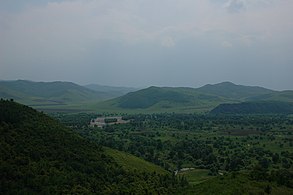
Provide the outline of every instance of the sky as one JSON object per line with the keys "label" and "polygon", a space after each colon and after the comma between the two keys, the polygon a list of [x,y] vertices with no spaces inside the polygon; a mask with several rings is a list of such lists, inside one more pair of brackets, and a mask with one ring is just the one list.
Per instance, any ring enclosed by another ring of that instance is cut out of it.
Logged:
{"label": "sky", "polygon": [[293,89],[293,0],[287,0],[115,0],[0,0],[0,80],[11,80],[22,79],[38,81],[70,81],[83,85],[93,83],[105,85],[137,87],[158,86],[179,86],[194,87],[228,81],[243,85],[260,86],[278,90]]}

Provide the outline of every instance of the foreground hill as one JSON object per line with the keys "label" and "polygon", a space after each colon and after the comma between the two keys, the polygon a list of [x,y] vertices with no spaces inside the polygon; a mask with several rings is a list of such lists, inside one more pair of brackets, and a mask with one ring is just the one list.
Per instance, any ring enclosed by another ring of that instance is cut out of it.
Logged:
{"label": "foreground hill", "polygon": [[[161,170],[149,163],[140,163],[141,167],[147,164],[148,168],[134,171],[123,167],[101,147],[81,137],[77,134],[47,116],[28,107],[11,101],[0,100],[0,165],[1,174],[0,181],[0,194],[103,194],[134,193],[138,194],[145,193],[151,193],[170,194],[172,190],[179,186],[177,179],[166,173],[159,171],[165,175],[156,174],[153,170]],[[132,161],[138,161],[130,156],[126,156],[127,160]],[[114,155],[124,156],[116,150]]]}

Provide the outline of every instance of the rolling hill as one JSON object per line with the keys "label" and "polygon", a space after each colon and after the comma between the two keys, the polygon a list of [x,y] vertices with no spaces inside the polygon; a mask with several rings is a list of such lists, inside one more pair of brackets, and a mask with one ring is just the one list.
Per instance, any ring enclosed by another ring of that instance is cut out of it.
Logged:
{"label": "rolling hill", "polygon": [[229,102],[226,98],[216,96],[202,93],[199,93],[196,89],[192,88],[180,87],[155,87],[153,86],[151,87],[134,92],[131,92],[123,96],[114,99],[99,103],[97,106],[98,109],[103,110],[131,111],[144,112],[160,112],[164,111],[171,112],[182,112],[205,111],[210,109],[222,102]]}
{"label": "rolling hill", "polygon": [[275,91],[268,89],[260,87],[254,86],[249,86],[237,85],[233,83],[229,82],[223,82],[221,83],[212,85],[210,84],[204,86],[197,89],[197,91],[208,94],[224,97],[231,99],[244,100],[247,98],[251,98],[251,97],[269,94],[274,93]]}
{"label": "rolling hill", "polygon": [[209,84],[199,88],[177,87],[150,87],[136,91],[132,88],[113,87],[94,85],[80,86],[76,84],[68,82],[36,82],[20,80],[16,81],[0,81],[0,97],[5,98],[12,99],[46,112],[90,112],[94,111],[103,112],[117,112],[140,113],[169,112],[192,113],[205,113],[210,111],[221,104],[230,103],[253,102],[269,101],[284,102],[293,102],[293,91],[276,91],[260,87],[237,85],[230,82],[225,82],[212,85]]}
{"label": "rolling hill", "polygon": [[[161,168],[143,160],[128,154],[114,150],[106,149],[86,139],[47,116],[29,107],[7,100],[0,100],[0,166],[1,174],[0,178],[1,194],[128,194],[130,193],[139,194],[147,192],[154,194],[169,194],[179,185],[177,180]],[[132,169],[133,165],[136,165],[137,169]]]}
{"label": "rolling hill", "polygon": [[225,103],[237,103],[249,101],[268,101],[291,102],[293,101],[293,91],[275,91],[260,87],[253,87],[234,84],[230,82],[225,82],[213,85],[208,85],[198,88],[174,87],[151,87],[134,92],[129,93],[123,96],[97,104],[97,108],[104,111],[135,112],[207,112],[219,105]]}
{"label": "rolling hill", "polygon": [[28,104],[46,104],[53,105],[68,104],[70,103],[86,101],[98,99],[103,99],[105,95],[104,93],[99,93],[94,91],[78,85],[70,82],[63,82],[59,81],[53,82],[37,82],[22,80],[18,80],[16,81],[0,81],[0,96],[3,98],[8,98],[8,99],[12,98],[20,102]]}

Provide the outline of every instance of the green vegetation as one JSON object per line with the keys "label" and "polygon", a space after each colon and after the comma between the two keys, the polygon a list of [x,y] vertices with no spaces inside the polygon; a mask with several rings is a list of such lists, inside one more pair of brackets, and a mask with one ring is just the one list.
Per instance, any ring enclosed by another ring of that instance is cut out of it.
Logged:
{"label": "green vegetation", "polygon": [[210,113],[213,114],[292,114],[293,112],[293,103],[285,102],[277,102],[270,101],[266,102],[246,102],[235,104],[222,104],[213,109]]}
{"label": "green vegetation", "polygon": [[[271,194],[293,194],[293,100],[292,91],[278,92],[258,87],[248,87],[226,82],[214,85],[207,85],[198,89],[188,88],[152,87],[127,94],[121,97],[98,103],[95,98],[87,100],[89,93],[97,93],[87,89],[84,91],[74,84],[60,82],[48,83],[30,83],[26,81],[19,81],[23,86],[6,87],[0,86],[0,93],[4,98],[13,93],[10,100],[0,100],[0,150],[1,194],[119,194]],[[13,98],[32,102],[39,101],[38,92],[34,92],[36,86],[47,86],[49,91],[43,92],[42,100],[55,102],[49,105],[34,105],[39,109],[61,112],[50,113],[51,118],[46,115],[26,106],[14,102]],[[108,125],[103,128],[89,126],[90,121],[98,117],[108,117],[107,122],[115,122],[113,117],[118,115],[130,121],[129,123]],[[82,109],[87,113],[76,113]],[[100,111],[91,113],[92,109]]]}
{"label": "green vegetation", "polygon": [[161,101],[168,101],[172,103],[186,103],[192,100],[192,96],[191,96],[181,93],[174,91],[172,91],[172,89],[164,88],[152,87],[145,89],[144,89],[137,92],[130,93],[118,99],[118,106],[122,108],[148,108]]}
{"label": "green vegetation", "polygon": [[85,102],[106,100],[104,99],[115,97],[107,94],[106,92],[98,92],[78,85],[70,82],[62,82],[58,81],[54,82],[35,82],[23,80],[18,80],[16,81],[0,81],[0,97],[8,99],[12,98],[22,103],[36,107],[47,108],[53,107],[62,108],[69,108],[71,107],[66,107],[67,105],[71,106],[75,104],[84,104]]}
{"label": "green vegetation", "polygon": [[209,174],[210,173],[209,170],[205,169],[191,169],[189,170],[183,171],[177,174],[183,176],[188,180],[188,181],[190,185],[196,185],[214,177]]}
{"label": "green vegetation", "polygon": [[242,100],[256,96],[264,95],[274,93],[274,91],[260,87],[252,87],[248,86],[236,85],[230,82],[224,82],[219,84],[211,85],[209,84],[204,86],[200,88],[198,88],[198,91],[203,93],[210,94],[217,96],[225,97],[228,98]]}
{"label": "green vegetation", "polygon": [[[166,112],[173,113],[171,112],[182,113],[204,113],[208,112],[221,104],[228,103],[237,103],[249,101],[254,101],[281,102],[278,104],[293,102],[293,91],[285,91],[279,92],[259,87],[252,87],[232,84],[234,83],[225,82],[213,85],[206,85],[200,88],[194,89],[196,88],[172,87],[151,87],[127,94],[121,97],[120,97],[93,105],[96,108],[100,111],[136,113],[159,113]],[[246,107],[250,109],[252,107]]]}
{"label": "green vegetation", "polygon": [[[187,185],[183,182],[171,174],[134,157],[108,149],[104,150],[100,145],[82,137],[49,117],[26,106],[10,101],[1,99],[0,104],[0,170],[1,174],[0,181],[0,190],[1,194],[107,194],[130,193],[140,194],[144,193],[161,194],[171,194],[177,189]],[[138,172],[130,169],[124,160],[115,161],[115,157],[124,157],[125,160],[132,160],[134,165],[137,162],[148,167],[142,168],[143,172]]]}
{"label": "green vegetation", "polygon": [[174,112],[179,113],[207,113],[219,105],[227,103],[238,103],[250,101],[262,101],[293,102],[293,91],[283,91],[279,92],[259,87],[253,87],[238,85],[228,82],[221,83],[213,85],[208,85],[198,88],[174,87],[151,87],[136,91],[132,88],[110,87],[91,85],[84,87],[68,82],[36,82],[20,80],[16,81],[0,81],[0,97],[8,99],[14,99],[24,104],[28,105],[45,112],[65,112],[69,113],[86,112],[92,112],[97,111],[111,113],[159,113],[166,112],[170,113]]}
{"label": "green vegetation", "polygon": [[196,89],[190,88],[180,88],[162,87],[164,88],[156,87],[149,87],[149,88],[140,90],[136,92],[132,92],[121,97],[115,98],[115,99],[99,103],[96,106],[97,109],[105,111],[120,112],[152,113],[157,112],[179,112],[183,113],[198,112],[205,112],[213,108],[222,102],[230,102],[232,101],[221,97],[199,93]]}
{"label": "green vegetation", "polygon": [[161,167],[153,164],[149,162],[130,154],[120,151],[106,147],[105,148],[105,152],[115,160],[119,165],[123,167],[123,169],[132,171],[141,172],[155,172],[161,174],[168,174],[168,172]]}
{"label": "green vegetation", "polygon": [[[218,192],[225,194],[242,193],[247,194],[251,193],[253,194],[266,193],[266,189],[276,194],[285,193],[289,194],[293,192],[293,118],[288,115],[220,115],[174,114],[139,114],[123,116],[132,120],[127,124],[109,126],[102,129],[86,127],[80,128],[73,128],[82,136],[95,142],[105,146],[129,153],[136,156],[158,165],[171,172],[176,172],[178,177],[185,176],[190,186],[175,192],[183,194],[188,193],[211,194]],[[63,117],[58,117],[61,122]],[[62,116],[66,119],[66,114]]]}
{"label": "green vegetation", "polygon": [[241,194],[245,195],[254,194],[260,194],[289,195],[293,192],[292,188],[287,187],[278,185],[274,183],[266,181],[258,181],[252,180],[250,176],[246,174],[242,173],[234,173],[212,178],[205,182],[203,182],[198,185],[191,186],[185,189],[186,190],[181,190],[176,193],[181,194],[203,194],[210,195],[217,194],[221,195],[232,194]]}

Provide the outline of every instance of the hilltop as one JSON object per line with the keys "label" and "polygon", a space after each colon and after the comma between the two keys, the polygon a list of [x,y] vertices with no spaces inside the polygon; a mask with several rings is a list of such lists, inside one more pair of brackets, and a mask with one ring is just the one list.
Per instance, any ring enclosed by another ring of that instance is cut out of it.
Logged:
{"label": "hilltop", "polygon": [[257,96],[274,93],[274,91],[272,90],[261,87],[255,86],[249,86],[237,85],[231,82],[221,82],[223,83],[213,84],[215,85],[208,84],[204,86],[197,89],[198,92],[224,97],[231,99],[245,100],[245,99]]}

